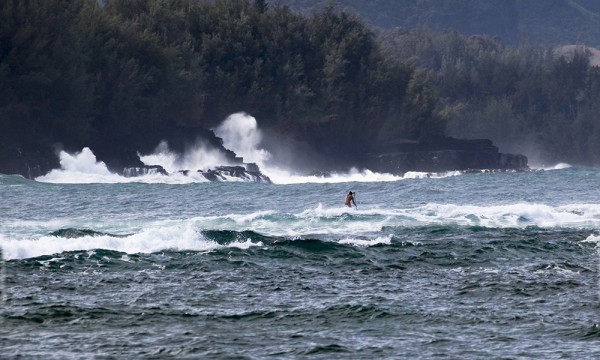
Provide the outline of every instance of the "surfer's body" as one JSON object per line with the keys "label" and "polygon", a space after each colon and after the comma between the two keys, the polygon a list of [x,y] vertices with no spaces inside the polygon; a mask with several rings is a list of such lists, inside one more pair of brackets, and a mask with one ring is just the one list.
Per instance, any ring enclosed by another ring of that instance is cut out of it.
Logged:
{"label": "surfer's body", "polygon": [[355,195],[350,191],[346,196],[345,201],[345,205],[349,207],[351,207],[352,202],[356,208]]}

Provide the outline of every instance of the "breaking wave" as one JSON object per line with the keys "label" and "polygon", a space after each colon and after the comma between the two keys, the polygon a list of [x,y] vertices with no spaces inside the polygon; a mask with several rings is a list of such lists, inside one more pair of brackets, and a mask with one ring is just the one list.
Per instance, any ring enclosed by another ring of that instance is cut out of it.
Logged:
{"label": "breaking wave", "polygon": [[344,207],[327,208],[321,205],[295,213],[283,213],[267,210],[244,214],[232,214],[216,216],[200,216],[187,219],[149,222],[134,228],[121,224],[100,224],[103,229],[112,228],[111,232],[90,228],[79,228],[68,223],[52,221],[10,222],[4,224],[8,234],[22,234],[0,237],[4,259],[19,259],[72,251],[102,249],[130,253],[152,253],[167,250],[212,251],[227,247],[242,248],[267,246],[280,241],[299,241],[314,240],[361,247],[390,245],[395,241],[412,241],[424,234],[491,231],[510,229],[529,231],[536,229],[549,229],[553,231],[564,229],[576,231],[575,239],[597,242],[600,225],[600,204],[577,204],[553,207],[546,205],[527,203],[497,206],[475,206],[432,203],[413,208],[397,209],[351,209]]}
{"label": "breaking wave", "polygon": [[[159,165],[169,172],[167,175],[154,171],[150,171],[142,175],[129,177],[111,173],[103,162],[97,160],[92,151],[86,147],[81,152],[73,154],[61,151],[60,156],[61,169],[52,170],[48,174],[35,178],[36,181],[48,183],[67,184],[118,183],[144,183],[185,184],[210,182],[203,175],[195,171],[183,172],[184,168],[201,169],[208,169],[215,164],[230,165],[225,161],[203,161],[193,159],[202,159],[212,152],[201,146],[186,153],[182,158],[170,152],[166,143],[162,143],[153,154],[139,157],[148,165]],[[462,172],[433,173],[417,172],[409,172],[402,176],[383,173],[378,173],[366,170],[351,169],[347,172],[339,173],[332,173],[328,176],[313,176],[297,175],[287,170],[265,166],[262,171],[276,184],[327,183],[366,182],[386,182],[422,178],[440,178],[458,175]],[[228,181],[241,181],[240,178],[230,177]]]}

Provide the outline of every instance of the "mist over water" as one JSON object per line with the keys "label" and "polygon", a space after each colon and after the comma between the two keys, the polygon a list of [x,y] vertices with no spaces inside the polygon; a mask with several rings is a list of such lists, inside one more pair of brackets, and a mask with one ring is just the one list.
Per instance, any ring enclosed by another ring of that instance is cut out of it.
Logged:
{"label": "mist over water", "polygon": [[183,154],[179,154],[171,151],[167,142],[162,141],[152,154],[144,155],[139,155],[140,160],[147,165],[161,165],[167,172],[172,173],[182,170],[207,170],[217,166],[232,165],[224,153],[217,149],[213,148],[202,142],[198,142],[191,148]]}
{"label": "mist over water", "polygon": [[[360,170],[352,168],[342,173],[331,173],[328,177],[297,175],[295,169],[280,164],[287,163],[262,147],[263,135],[255,118],[245,113],[237,113],[231,115],[220,125],[214,130],[216,135],[222,138],[225,147],[232,150],[246,162],[252,162],[257,164],[263,173],[267,175],[274,182],[278,184],[321,183],[358,182],[396,181],[404,178],[396,175],[375,173],[369,170]],[[300,157],[302,154],[292,154],[291,157]]]}

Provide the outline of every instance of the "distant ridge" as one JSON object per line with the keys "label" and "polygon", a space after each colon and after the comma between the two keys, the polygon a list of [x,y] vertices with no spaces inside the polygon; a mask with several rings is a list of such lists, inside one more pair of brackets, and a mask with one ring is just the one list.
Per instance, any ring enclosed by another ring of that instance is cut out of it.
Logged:
{"label": "distant ridge", "polygon": [[468,35],[479,34],[486,34],[499,37],[506,44],[526,43],[532,45],[556,46],[570,44],[583,44],[594,47],[600,47],[600,1],[594,0],[465,0],[460,2],[451,0],[341,0],[325,2],[314,0],[280,0],[280,4],[286,4],[300,11],[310,11],[320,9],[328,5],[359,15],[367,23],[379,28],[386,29],[401,27],[409,29],[424,26],[437,31],[451,28]]}

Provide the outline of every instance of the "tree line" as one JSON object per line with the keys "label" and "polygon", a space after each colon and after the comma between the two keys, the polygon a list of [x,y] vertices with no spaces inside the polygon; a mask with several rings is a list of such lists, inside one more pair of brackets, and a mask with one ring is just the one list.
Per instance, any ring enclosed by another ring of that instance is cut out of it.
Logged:
{"label": "tree line", "polygon": [[535,162],[546,163],[566,162],[578,164],[600,165],[600,67],[590,65],[590,51],[583,46],[573,48],[570,52],[563,52],[559,49],[530,46],[505,46],[498,38],[487,36],[465,36],[454,31],[432,32],[422,27],[409,31],[398,29],[381,34],[387,49],[396,58],[425,71],[439,97],[438,111],[447,121],[446,133],[457,137],[480,138],[490,138],[504,151],[528,154]]}
{"label": "tree line", "polygon": [[454,32],[405,31],[400,30],[377,34],[354,15],[328,8],[303,15],[286,7],[260,0],[220,0],[210,1],[172,0],[4,0],[0,6],[0,139],[4,147],[40,148],[59,145],[70,151],[86,146],[105,148],[121,144],[147,149],[157,145],[149,140],[169,128],[213,128],[232,112],[245,111],[256,117],[261,127],[312,145],[323,153],[345,156],[388,146],[407,140],[423,140],[447,135],[490,137],[502,146],[518,150],[525,140],[540,147],[544,157],[567,161],[574,159],[596,164],[600,132],[597,119],[600,89],[598,69],[590,66],[584,53],[577,53],[572,58],[558,57],[549,50],[530,47],[507,47],[490,37],[466,37]]}

